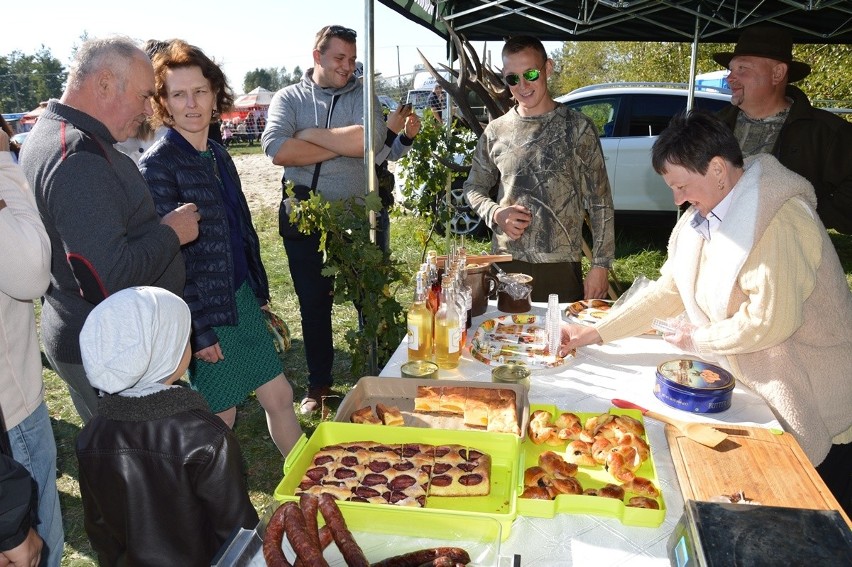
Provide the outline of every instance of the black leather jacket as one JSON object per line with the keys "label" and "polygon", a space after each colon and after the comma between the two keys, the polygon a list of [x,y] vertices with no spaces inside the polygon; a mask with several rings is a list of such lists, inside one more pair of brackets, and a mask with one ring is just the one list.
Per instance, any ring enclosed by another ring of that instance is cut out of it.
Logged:
{"label": "black leather jacket", "polygon": [[[817,200],[817,212],[825,226],[846,234],[852,234],[852,124],[827,111],[812,107],[806,95],[795,86],[787,85],[786,94],[793,102],[790,111],[772,151],[773,155],[786,167],[804,177],[813,184]],[[718,115],[733,131],[740,108],[733,105],[718,111]]]}
{"label": "black leather jacket", "polygon": [[77,439],[76,450],[79,466],[79,482],[84,510],[85,528],[101,566],[157,566],[206,567],[233,530],[240,527],[252,529],[257,526],[258,516],[248,497],[241,453],[236,437],[220,418],[210,412],[204,399],[195,391],[178,387],[141,397],[106,396],[99,401],[99,414],[83,428]]}
{"label": "black leather jacket", "polygon": [[[192,313],[192,351],[195,352],[219,342],[213,326],[237,325],[237,311],[235,302],[234,273],[229,227],[225,202],[222,197],[211,161],[200,156],[195,148],[173,128],[140,158],[139,167],[149,186],[158,214],[162,217],[184,203],[196,203],[201,217],[198,239],[182,247],[186,268],[186,285],[183,296]],[[224,147],[212,141],[208,141],[218,163],[224,163],[228,174],[238,190],[239,206],[238,212],[248,264],[248,282],[260,305],[266,305],[270,296],[267,276],[261,260],[259,241],[234,163]]]}

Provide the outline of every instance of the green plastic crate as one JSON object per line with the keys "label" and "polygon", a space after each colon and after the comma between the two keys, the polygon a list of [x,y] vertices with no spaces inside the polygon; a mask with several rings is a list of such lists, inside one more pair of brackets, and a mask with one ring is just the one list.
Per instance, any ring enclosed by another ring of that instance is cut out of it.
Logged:
{"label": "green plastic crate", "polygon": [[[303,436],[286,457],[284,467],[284,477],[275,490],[274,497],[277,501],[298,500],[295,493],[315,454],[323,447],[345,442],[370,441],[382,443],[424,443],[436,445],[453,444],[464,445],[486,453],[491,457],[491,475],[490,494],[486,496],[470,497],[442,497],[428,496],[425,508],[407,507],[393,507],[403,511],[410,519],[410,524],[398,526],[400,530],[409,529],[419,533],[421,526],[433,521],[440,521],[431,515],[441,512],[451,512],[472,517],[491,517],[501,524],[501,536],[504,541],[508,537],[517,509],[518,464],[520,440],[513,435],[475,431],[464,431],[331,422],[322,422],[309,439]],[[390,505],[360,503],[344,501],[339,503],[341,510],[357,509],[366,511]]]}
{"label": "green plastic crate", "polygon": [[[519,515],[544,518],[552,518],[558,513],[589,514],[616,518],[626,525],[645,527],[658,527],[664,521],[666,509],[662,491],[652,456],[636,470],[636,475],[650,479],[661,492],[657,500],[661,506],[659,510],[635,508],[626,506],[622,501],[610,498],[585,495],[559,495],[553,500],[538,500],[519,497],[523,493],[524,472],[527,468],[537,465],[539,455],[549,449],[563,455],[569,441],[564,442],[557,446],[551,446],[546,444],[536,445],[526,438],[521,445],[518,471],[517,510]],[[576,476],[583,488],[599,488],[609,483],[621,484],[600,465],[596,467],[587,467],[581,465]],[[554,419],[561,414],[572,410],[559,409],[554,406],[531,404],[530,415],[539,410],[549,411]],[[612,408],[609,412],[615,415],[627,415],[642,421],[642,414],[635,410]],[[587,419],[600,413],[591,413],[571,412],[576,414],[584,425]]]}

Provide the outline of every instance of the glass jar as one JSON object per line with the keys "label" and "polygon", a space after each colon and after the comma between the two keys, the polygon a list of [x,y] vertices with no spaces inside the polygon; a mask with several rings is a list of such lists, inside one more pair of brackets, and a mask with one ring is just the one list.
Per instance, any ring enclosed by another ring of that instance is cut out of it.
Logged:
{"label": "glass jar", "polygon": [[492,371],[492,382],[496,383],[517,384],[523,385],[528,389],[530,385],[530,377],[531,373],[529,368],[525,365],[519,364],[505,364],[495,367]]}

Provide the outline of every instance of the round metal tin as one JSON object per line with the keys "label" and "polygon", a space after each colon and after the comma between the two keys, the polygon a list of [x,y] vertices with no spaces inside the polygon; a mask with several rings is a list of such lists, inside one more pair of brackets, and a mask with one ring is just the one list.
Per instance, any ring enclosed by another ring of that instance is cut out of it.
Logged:
{"label": "round metal tin", "polygon": [[655,396],[669,406],[693,413],[715,413],[727,410],[731,407],[732,392],[735,386],[735,379],[729,372],[718,366],[698,360],[686,359],[675,359],[660,364],[657,369],[654,390]]}
{"label": "round metal tin", "polygon": [[522,384],[528,388],[530,384],[530,377],[531,371],[527,366],[520,364],[505,364],[495,367],[492,371],[492,382],[501,383]]}
{"label": "round metal tin", "polygon": [[438,365],[430,361],[417,360],[407,362],[400,367],[401,373],[403,377],[412,378],[432,379],[437,378],[438,370]]}

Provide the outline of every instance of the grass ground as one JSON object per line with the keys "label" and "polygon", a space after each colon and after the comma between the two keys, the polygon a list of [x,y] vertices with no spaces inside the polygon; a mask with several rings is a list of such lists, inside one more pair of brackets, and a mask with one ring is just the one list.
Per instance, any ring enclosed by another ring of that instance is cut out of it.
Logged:
{"label": "grass ground", "polygon": [[[44,370],[47,405],[51,416],[58,452],[58,482],[66,539],[65,554],[61,567],[78,567],[96,564],[84,530],[74,445],[81,424],[63,382],[51,370]],[[253,211],[256,227],[261,239],[262,256],[269,276],[273,310],[289,324],[293,340],[292,347],[283,357],[286,373],[294,387],[296,399],[300,399],[305,389],[307,373],[302,344],[298,304],[289,274],[286,257],[277,232],[277,210]],[[283,461],[268,434],[264,412],[253,395],[239,407],[235,430],[241,444],[247,469],[251,500],[261,514],[266,507],[282,475]],[[627,289],[638,274],[655,279],[665,258],[664,252],[669,227],[647,227],[618,231],[615,276],[622,289]],[[412,274],[421,261],[426,233],[424,223],[418,217],[396,213],[392,218],[392,247],[396,259],[404,264]],[[355,309],[350,306],[335,306],[333,321],[336,348],[334,370],[336,392],[342,397],[360,377],[351,376],[349,369],[350,358],[345,346],[344,331],[356,324]],[[840,254],[849,283],[852,288],[852,237],[833,234],[833,240]],[[467,241],[468,253],[480,253],[490,249],[487,241]],[[302,428],[309,436],[320,421],[320,417],[307,419],[300,417]],[[398,290],[398,299],[404,306],[411,300],[413,290],[407,285]],[[445,240],[431,241],[429,247],[444,253]],[[333,417],[333,409],[327,418]]]}

